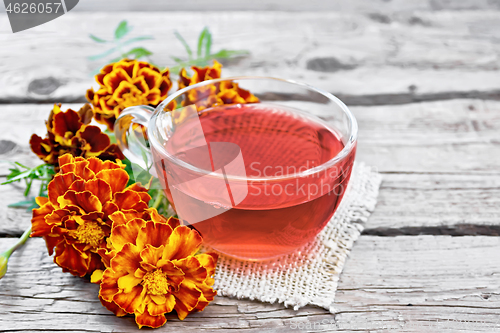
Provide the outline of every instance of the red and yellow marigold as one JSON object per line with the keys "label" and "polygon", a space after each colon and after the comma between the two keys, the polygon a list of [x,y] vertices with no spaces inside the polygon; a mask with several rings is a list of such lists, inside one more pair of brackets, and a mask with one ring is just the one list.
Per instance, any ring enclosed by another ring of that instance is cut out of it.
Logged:
{"label": "red and yellow marigold", "polygon": [[30,145],[33,152],[46,163],[57,166],[58,157],[68,153],[74,156],[91,157],[98,157],[102,160],[110,160],[125,159],[119,148],[115,144],[111,144],[109,138],[106,134],[102,133],[100,128],[89,124],[92,118],[93,114],[92,110],[89,104],[85,104],[78,112],[71,109],[65,111],[61,111],[60,104],[56,104],[50,114],[46,123],[47,133],[46,137],[42,139],[39,135],[33,134],[30,140]]}
{"label": "red and yellow marigold", "polygon": [[107,239],[112,229],[112,220],[108,217],[113,213],[121,211],[126,214],[140,214],[148,211],[148,203],[151,198],[148,194],[146,189],[136,183],[127,187],[129,179],[127,172],[119,164],[94,158],[87,159],[67,154],[59,157],[60,170],[48,185],[48,198],[40,197],[36,199],[40,207],[33,210],[32,225],[32,236],[42,236],[45,240],[50,256],[55,251],[54,262],[66,271],[78,276],[84,276],[105,267],[97,251],[107,246]]}
{"label": "red and yellow marigold", "polygon": [[95,114],[95,119],[99,122],[107,125],[109,129],[113,130],[115,120],[124,109],[131,106],[144,105],[156,106],[167,97],[168,92],[172,85],[170,78],[168,68],[162,71],[155,66],[146,62],[135,60],[124,59],[106,66],[95,77],[100,89],[95,92],[92,88],[87,91],[87,98],[93,106]]}
{"label": "red and yellow marigold", "polygon": [[109,216],[114,223],[108,242],[112,257],[109,262],[109,266],[102,275],[93,278],[101,280],[99,296],[103,305],[119,316],[134,314],[138,326],[160,327],[166,323],[165,314],[175,310],[182,321],[189,313],[203,310],[214,298],[216,294],[212,287],[214,282],[213,277],[218,256],[213,253],[196,254],[202,244],[202,239],[198,232],[185,226],[181,226],[176,218],[171,218],[167,221],[152,213],[150,222],[119,211]]}
{"label": "red and yellow marigold", "polygon": [[[230,80],[217,83],[192,89],[185,94],[182,106],[196,105],[197,110],[200,111],[206,108],[227,104],[235,104],[256,103],[260,100],[247,90],[240,88],[238,84]],[[214,60],[213,67],[191,67],[193,74],[190,78],[185,69],[181,70],[178,81],[179,89],[199,83],[208,80],[220,78],[222,65],[218,62]],[[177,107],[176,103],[172,103],[166,107],[169,111]]]}

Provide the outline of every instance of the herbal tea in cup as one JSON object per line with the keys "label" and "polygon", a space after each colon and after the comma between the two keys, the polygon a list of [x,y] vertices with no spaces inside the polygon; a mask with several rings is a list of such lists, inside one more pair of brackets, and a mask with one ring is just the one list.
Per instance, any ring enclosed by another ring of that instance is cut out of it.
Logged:
{"label": "herbal tea in cup", "polygon": [[[199,231],[207,245],[222,253],[242,259],[263,260],[287,254],[313,240],[329,221],[337,208],[347,188],[355,156],[357,127],[354,117],[342,102],[330,94],[303,84],[271,78],[240,77],[207,81],[186,88],[171,95],[152,112],[144,107],[128,108],[120,117],[115,128],[119,139],[133,122],[148,126],[148,140],[151,153],[151,162],[169,200],[182,221]],[[140,158],[132,154],[130,143],[119,141],[126,156],[133,161]]]}

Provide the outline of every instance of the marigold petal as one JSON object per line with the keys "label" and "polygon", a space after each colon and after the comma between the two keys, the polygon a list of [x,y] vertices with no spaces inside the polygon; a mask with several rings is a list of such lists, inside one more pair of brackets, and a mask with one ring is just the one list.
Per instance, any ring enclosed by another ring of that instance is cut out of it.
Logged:
{"label": "marigold petal", "polygon": [[135,320],[139,328],[141,328],[145,326],[154,328],[158,328],[162,326],[166,323],[167,319],[164,315],[151,316],[147,311],[145,311],[141,314],[137,313],[135,315]]}
{"label": "marigold petal", "polygon": [[172,82],[171,81],[168,77],[164,77],[159,87],[160,92],[162,99],[165,98],[168,94],[168,92],[172,86]]}
{"label": "marigold petal", "polygon": [[135,277],[134,274],[129,274],[119,278],[117,282],[120,289],[123,289],[123,293],[130,293],[134,287],[141,283],[142,279],[138,278]]}
{"label": "marigold petal", "polygon": [[136,270],[140,268],[140,264],[141,258],[139,249],[133,244],[128,243],[123,246],[122,250],[118,252],[112,260],[111,258],[111,263],[110,267],[115,271],[125,271],[131,274],[134,274]]}
{"label": "marigold petal", "polygon": [[82,277],[89,273],[88,270],[90,258],[88,256],[84,257],[84,254],[77,250],[74,245],[69,243],[65,240],[56,247],[56,251],[54,259],[54,262],[61,267],[69,270],[71,274],[76,275]]}
{"label": "marigold petal", "polygon": [[108,184],[109,184],[113,193],[120,192],[124,190],[128,182],[129,177],[126,171],[120,168],[115,169],[104,169],[100,171],[96,174],[96,178],[104,180]]}
{"label": "marigold petal", "polygon": [[71,211],[63,209],[56,209],[51,212],[51,213],[46,215],[45,217],[45,221],[51,228],[54,226],[60,226],[65,222],[66,222],[67,217],[72,215]]}
{"label": "marigold petal", "polygon": [[37,209],[33,209],[31,222],[32,226],[32,230],[31,237],[34,237],[47,235],[50,233],[52,226],[46,223],[45,218],[48,214],[51,214],[54,209],[51,203],[47,203]]}
{"label": "marigold petal", "polygon": [[114,296],[119,292],[118,283],[119,278],[128,274],[127,272],[114,272],[111,268],[107,268],[104,272],[102,277],[102,281],[100,285],[99,296],[103,298],[106,302],[112,302]]}
{"label": "marigold petal", "polygon": [[149,295],[154,302],[150,302],[147,306],[147,310],[150,315],[155,316],[171,312],[174,308],[176,301],[175,297],[171,294],[165,295],[158,295],[160,296],[153,295]]}
{"label": "marigold petal", "polygon": [[[168,224],[174,229],[179,226],[180,226],[180,220],[174,217],[169,217],[167,221],[167,225]],[[159,216],[163,217],[162,215]]]}
{"label": "marigold petal", "polygon": [[161,258],[163,250],[163,246],[157,247],[155,247],[149,244],[147,244],[144,249],[140,252],[141,260],[142,258],[141,266],[147,270],[151,270],[156,268],[156,264]]}
{"label": "marigold petal", "polygon": [[[196,284],[191,282],[185,279],[180,286],[179,291],[174,291],[173,293],[176,298],[176,305],[175,309],[177,310],[177,305],[182,310],[192,311],[196,306],[202,294],[201,290],[197,286]],[[185,318],[181,318],[179,313],[178,313],[181,320]],[[182,304],[184,306],[179,306]]]}
{"label": "marigold petal", "polygon": [[75,180],[80,179],[73,173],[68,173],[64,174],[57,174],[48,185],[48,197],[50,202],[55,205],[59,205],[57,199],[65,194],[69,189],[71,185]]}
{"label": "marigold petal", "polygon": [[181,259],[186,257],[194,255],[198,250],[202,242],[202,238],[196,230],[191,229],[186,226],[177,226],[173,231],[169,238],[168,244],[166,246],[163,254],[163,258],[171,260],[177,259]]}
{"label": "marigold petal", "polygon": [[95,178],[95,173],[91,170],[88,167],[88,161],[80,157],[76,157],[78,158],[75,158],[75,162],[70,164],[67,164],[61,167],[61,173],[73,173],[78,177],[84,180],[89,180]]}
{"label": "marigold petal", "polygon": [[96,126],[90,125],[83,125],[86,127],[81,131],[76,134],[87,142],[90,146],[89,152],[96,153],[104,151],[110,144],[110,140],[108,136],[104,133],[102,133],[100,128]]}
{"label": "marigold petal", "polygon": [[140,77],[142,76],[144,81],[147,85],[149,89],[147,90],[150,90],[159,87],[163,79],[162,75],[156,71],[150,68],[143,68],[138,71],[137,75]]}
{"label": "marigold petal", "polygon": [[147,192],[147,188],[146,188],[139,183],[134,183],[130,185],[124,190],[130,190],[136,192]]}
{"label": "marigold petal", "polygon": [[207,277],[207,269],[201,265],[200,261],[195,257],[190,256],[186,258],[178,260],[174,260],[173,262],[177,267],[181,269],[184,274],[184,278],[189,280],[195,284],[200,284],[204,282]]}
{"label": "marigold petal", "polygon": [[58,197],[58,202],[61,208],[65,208],[69,206],[73,206],[78,207],[87,213],[96,212],[102,212],[102,205],[98,198],[89,191],[80,192],[76,192],[69,189],[63,197]]}
{"label": "marigold petal", "polygon": [[[148,94],[150,90],[150,88],[146,82],[144,77],[138,77],[133,79],[133,83],[136,88],[143,94]],[[155,87],[150,87],[153,88]]]}
{"label": "marigold petal", "polygon": [[30,139],[29,143],[32,150],[39,158],[44,159],[48,154],[50,150],[43,149],[42,142],[46,144],[50,142],[46,139],[42,139],[39,135],[33,134]]}
{"label": "marigold petal", "polygon": [[111,188],[108,183],[101,179],[93,179],[85,183],[85,190],[89,191],[97,197],[102,204],[112,199],[112,192]]}
{"label": "marigold petal", "polygon": [[46,197],[37,197],[36,196],[35,201],[38,205],[40,207],[47,203],[48,202],[48,198]]}
{"label": "marigold petal", "polygon": [[195,257],[200,263],[207,271],[208,276],[212,276],[214,274],[218,259],[218,254],[211,252],[209,253],[205,253],[198,255]]}
{"label": "marigold petal", "polygon": [[184,272],[179,268],[171,261],[165,260],[163,259],[158,261],[157,266],[159,268],[167,275],[167,279],[170,285],[177,291],[179,290],[179,286],[180,286],[184,279]]}
{"label": "marigold petal", "polygon": [[119,208],[117,205],[112,202],[108,201],[103,206],[102,211],[105,215],[109,216],[115,212],[119,210]]}
{"label": "marigold petal", "polygon": [[85,184],[86,182],[82,179],[78,179],[73,182],[69,188],[69,190],[72,190],[77,192],[81,192],[85,191]]}
{"label": "marigold petal", "polygon": [[102,305],[106,308],[114,313],[114,314],[119,317],[124,316],[128,313],[122,309],[114,302],[113,301],[109,302],[105,301],[102,297],[99,297],[100,300]]}
{"label": "marigold petal", "polygon": [[120,83],[124,81],[126,82],[131,80],[131,78],[124,69],[120,68],[115,68],[115,69],[103,78],[103,83],[106,88],[108,93],[112,93],[119,87]]}
{"label": "marigold petal", "polygon": [[132,287],[131,292],[127,293],[120,292],[114,295],[113,300],[119,306],[124,310],[129,313],[133,313],[141,309],[141,308],[145,308],[144,299],[145,293],[143,293],[143,286],[139,285]]}
{"label": "marigold petal", "polygon": [[[109,239],[112,245],[114,250],[121,251],[124,245],[129,243],[135,245],[137,236],[141,227],[145,225],[145,221],[141,219],[137,218],[132,220],[125,224],[119,225],[113,227]],[[121,215],[125,215],[121,212],[115,212],[110,218],[114,220],[115,217]]]}
{"label": "marigold petal", "polygon": [[173,229],[181,224],[178,219],[173,217],[171,217],[167,218],[160,214],[158,212],[155,208],[150,208],[147,210],[150,216],[150,219],[154,222],[158,223],[167,224]]}
{"label": "marigold petal", "polygon": [[92,274],[90,279],[91,283],[95,283],[99,284],[102,280],[103,272],[103,270],[95,270]]}
{"label": "marigold petal", "polygon": [[154,104],[152,105],[158,104],[161,100],[162,97],[159,89],[153,89],[155,90],[151,90],[146,96],[146,98],[149,104]]}
{"label": "marigold petal", "polygon": [[80,120],[79,114],[75,110],[69,109],[65,112],[60,112],[54,115],[53,120],[53,125],[52,132],[56,135],[55,140],[62,144],[67,137],[68,133],[72,136],[78,131],[83,124]]}
{"label": "marigold petal", "polygon": [[115,193],[113,202],[122,210],[131,210],[142,211],[148,209],[148,204],[141,200],[141,196],[136,192],[127,190],[123,192]]}
{"label": "marigold petal", "polygon": [[171,227],[167,224],[160,223],[156,223],[152,221],[148,221],[141,229],[137,237],[136,245],[141,249],[145,247],[146,245],[150,245],[157,248],[168,243],[168,240],[173,231]]}
{"label": "marigold petal", "polygon": [[54,248],[55,248],[64,241],[64,237],[62,236],[47,236],[49,235],[43,237],[44,241],[45,239],[46,246],[48,250],[48,254],[51,256],[54,252]]}

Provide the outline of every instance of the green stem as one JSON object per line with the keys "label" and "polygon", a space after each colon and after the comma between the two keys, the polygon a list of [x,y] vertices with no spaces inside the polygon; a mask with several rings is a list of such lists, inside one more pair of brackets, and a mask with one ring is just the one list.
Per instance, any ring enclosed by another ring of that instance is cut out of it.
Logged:
{"label": "green stem", "polygon": [[17,243],[9,249],[4,252],[3,254],[6,255],[7,258],[11,258],[10,257],[14,251],[15,251],[25,243],[29,237],[29,234],[30,236],[32,230],[30,226],[22,235],[19,239]]}
{"label": "green stem", "polygon": [[162,190],[158,190],[158,193],[155,199],[155,201],[152,207],[153,208],[158,209],[158,208],[160,205],[164,196]]}

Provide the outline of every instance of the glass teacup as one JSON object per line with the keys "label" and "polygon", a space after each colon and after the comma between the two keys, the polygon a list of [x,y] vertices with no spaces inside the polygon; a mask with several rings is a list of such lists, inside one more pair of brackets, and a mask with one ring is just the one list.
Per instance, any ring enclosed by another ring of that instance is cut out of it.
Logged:
{"label": "glass teacup", "polygon": [[[127,108],[116,121],[115,132],[120,148],[132,162],[153,169],[180,220],[199,231],[207,245],[224,254],[242,259],[263,260],[288,254],[315,238],[330,220],[344,195],[351,173],[356,149],[357,123],[351,112],[339,99],[328,93],[301,83],[266,77],[235,77],[201,82],[173,93],[155,109],[145,106]],[[147,141],[143,143],[137,135],[137,125],[147,128]]]}

